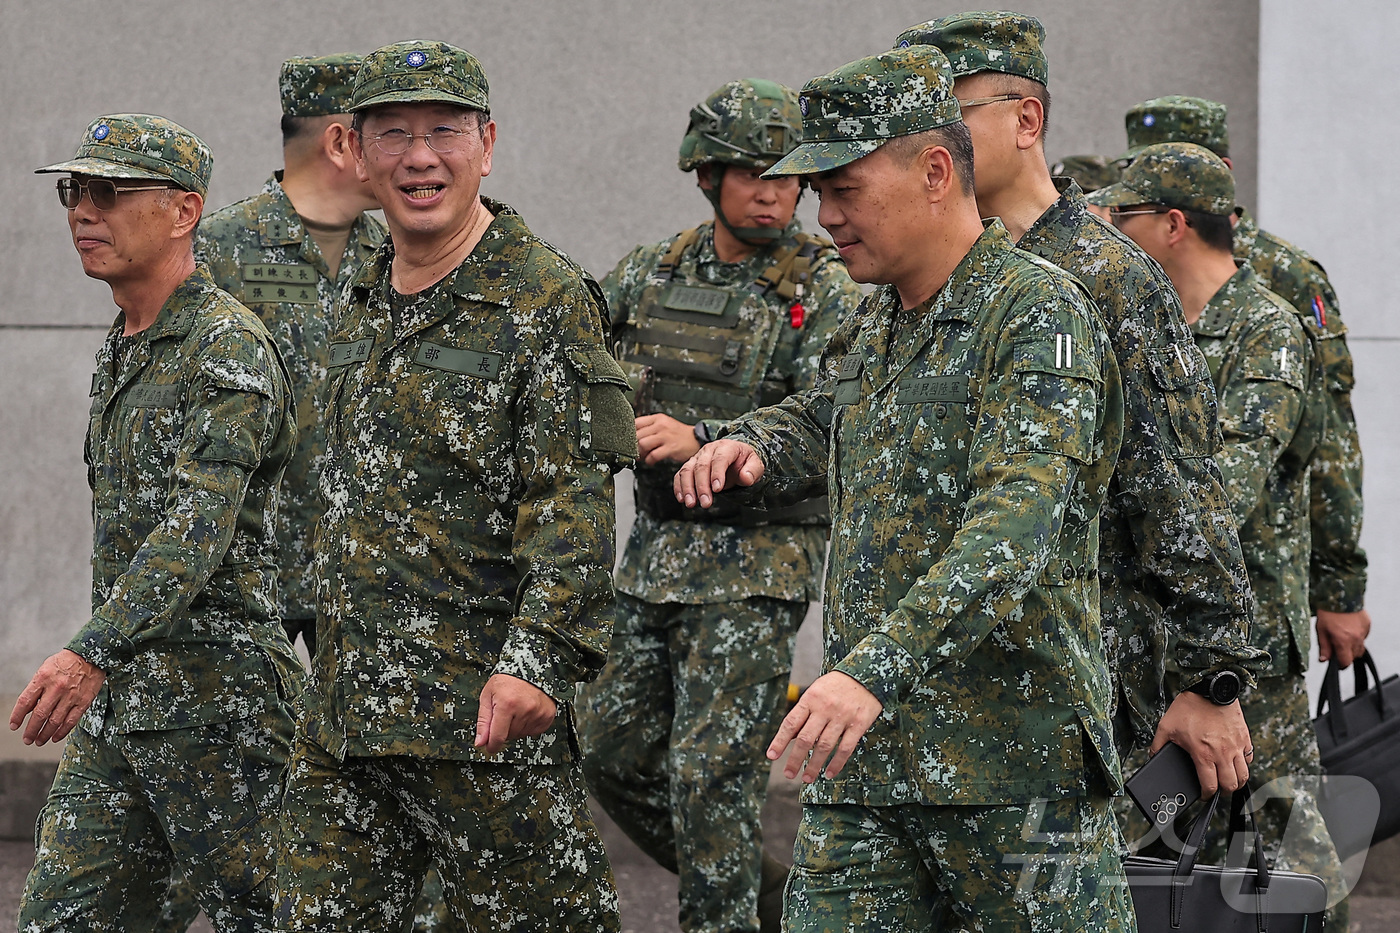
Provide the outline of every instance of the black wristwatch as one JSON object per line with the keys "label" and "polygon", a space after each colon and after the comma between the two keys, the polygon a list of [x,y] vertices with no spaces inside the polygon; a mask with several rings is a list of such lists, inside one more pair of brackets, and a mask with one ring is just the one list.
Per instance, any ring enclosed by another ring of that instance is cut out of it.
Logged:
{"label": "black wristwatch", "polygon": [[1186,690],[1205,697],[1221,707],[1237,701],[1242,689],[1242,681],[1239,675],[1230,670],[1223,670],[1209,675]]}
{"label": "black wristwatch", "polygon": [[693,433],[697,441],[702,447],[714,440],[710,435],[709,428],[703,420],[696,423],[693,429]]}

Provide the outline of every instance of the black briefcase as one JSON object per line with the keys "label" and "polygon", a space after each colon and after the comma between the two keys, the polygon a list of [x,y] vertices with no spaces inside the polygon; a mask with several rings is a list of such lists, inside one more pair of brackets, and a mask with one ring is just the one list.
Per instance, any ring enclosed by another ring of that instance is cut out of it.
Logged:
{"label": "black briefcase", "polygon": [[1345,859],[1400,832],[1400,674],[1382,681],[1368,651],[1353,663],[1355,696],[1342,702],[1339,670],[1335,661],[1329,661],[1314,723],[1324,777],[1317,799],[1340,858]]}
{"label": "black briefcase", "polygon": [[1251,864],[1238,867],[1197,865],[1196,859],[1221,796],[1217,791],[1191,825],[1178,860],[1133,856],[1124,860],[1124,871],[1130,887],[1139,933],[1167,933],[1184,930],[1188,933],[1321,933],[1328,892],[1322,880],[1312,875],[1270,870],[1252,814],[1244,806],[1250,792],[1247,786],[1233,795],[1230,811],[1230,862],[1239,861],[1245,843],[1252,840]]}

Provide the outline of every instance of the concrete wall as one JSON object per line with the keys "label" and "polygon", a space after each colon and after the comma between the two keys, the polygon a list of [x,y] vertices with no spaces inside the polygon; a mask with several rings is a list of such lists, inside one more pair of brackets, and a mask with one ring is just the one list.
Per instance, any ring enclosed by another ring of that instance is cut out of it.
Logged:
{"label": "concrete wall", "polygon": [[[1391,481],[1400,467],[1400,368],[1394,364],[1400,349],[1400,315],[1396,315],[1392,222],[1400,210],[1400,185],[1391,162],[1400,145],[1400,126],[1386,116],[1386,103],[1400,83],[1400,62],[1394,54],[1392,37],[1400,31],[1400,6],[1386,0],[1343,0],[1327,5],[1327,17],[1318,16],[1319,5],[1302,0],[1262,0],[1260,29],[1258,213],[1261,224],[1308,250],[1325,265],[1338,294],[1355,363],[1357,385],[1354,401],[1366,463],[1364,539],[1372,567],[1367,599],[1375,627],[1369,643],[1383,674],[1400,671],[1400,626],[1394,608],[1400,600],[1400,541],[1400,493]],[[1315,686],[1323,671],[1317,666],[1309,675]]]}
{"label": "concrete wall", "polygon": [[[64,642],[88,612],[89,499],[80,456],[91,357],[114,311],[106,287],[81,276],[49,178],[31,176],[31,168],[68,157],[90,118],[111,111],[152,111],[174,118],[207,139],[217,158],[209,205],[218,206],[252,192],[279,163],[275,75],[280,61],[292,55],[368,49],[411,36],[442,38],[473,50],[484,63],[501,132],[495,171],[484,190],[517,206],[534,227],[601,276],[633,244],[660,238],[704,218],[708,207],[673,163],[689,106],[727,79],[751,74],[800,86],[807,78],[888,46],[903,27],[957,10],[947,3],[884,2],[855,5],[834,0],[666,2],[421,2],[348,5],[311,0],[294,4],[255,0],[234,4],[57,0],[44,4],[9,1],[0,42],[0,79],[9,130],[0,139],[0,354],[0,476],[0,694],[17,694],[40,661]],[[1243,191],[1253,198],[1258,5],[1246,2],[1042,0],[1021,5],[1046,21],[1054,100],[1049,156],[1123,149],[1122,112],[1137,100],[1171,92],[1202,93],[1228,102]],[[35,326],[78,325],[78,329],[31,329]]]}

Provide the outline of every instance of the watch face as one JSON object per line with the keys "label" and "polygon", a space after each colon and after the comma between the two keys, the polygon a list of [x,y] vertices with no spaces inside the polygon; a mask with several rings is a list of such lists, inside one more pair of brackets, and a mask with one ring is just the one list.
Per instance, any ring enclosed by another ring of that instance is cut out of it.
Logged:
{"label": "watch face", "polygon": [[1238,697],[1241,685],[1239,677],[1233,671],[1222,671],[1214,676],[1210,685],[1210,698],[1218,705],[1227,705],[1235,701]]}

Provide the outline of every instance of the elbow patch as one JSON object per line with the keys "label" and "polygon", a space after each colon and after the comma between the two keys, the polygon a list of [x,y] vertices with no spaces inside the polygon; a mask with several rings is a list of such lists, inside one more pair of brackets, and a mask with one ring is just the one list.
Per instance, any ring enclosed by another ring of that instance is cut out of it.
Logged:
{"label": "elbow patch", "polygon": [[584,391],[582,400],[577,445],[584,454],[596,460],[634,460],[638,453],[633,410],[627,396],[630,387],[626,374],[614,358],[604,348],[593,346],[568,347],[567,355],[572,369],[582,384]]}

